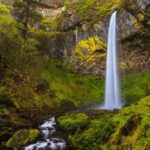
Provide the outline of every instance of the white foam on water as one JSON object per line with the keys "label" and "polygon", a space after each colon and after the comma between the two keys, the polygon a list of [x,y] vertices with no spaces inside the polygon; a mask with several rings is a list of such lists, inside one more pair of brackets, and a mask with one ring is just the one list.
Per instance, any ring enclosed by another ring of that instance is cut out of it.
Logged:
{"label": "white foam on water", "polygon": [[42,133],[43,133],[44,137],[44,140],[43,141],[39,141],[34,144],[29,145],[25,147],[24,146],[24,150],[32,150],[37,149],[35,150],[45,149],[49,148],[53,150],[58,150],[56,149],[62,150],[66,147],[66,143],[63,139],[59,138],[52,138],[48,139],[49,136],[56,131],[55,126],[56,126],[56,122],[54,117],[51,118],[43,123],[39,128],[40,128]]}
{"label": "white foam on water", "polygon": [[63,149],[66,147],[66,142],[64,140],[57,138],[53,138],[49,139],[46,139],[46,141],[39,141],[36,143],[25,147],[25,150],[31,150],[35,149],[38,150],[42,148],[51,148],[52,150]]}
{"label": "white foam on water", "polygon": [[56,122],[54,117],[53,117],[48,120],[44,122],[45,123],[41,125],[40,128],[41,129],[49,128],[54,129],[55,129]]}
{"label": "white foam on water", "polygon": [[53,117],[48,120],[43,123],[45,124],[40,125],[40,126],[39,129],[40,127],[42,134],[43,132],[43,134],[46,139],[51,132],[51,134],[54,133],[56,131],[55,128],[56,125],[55,118]]}

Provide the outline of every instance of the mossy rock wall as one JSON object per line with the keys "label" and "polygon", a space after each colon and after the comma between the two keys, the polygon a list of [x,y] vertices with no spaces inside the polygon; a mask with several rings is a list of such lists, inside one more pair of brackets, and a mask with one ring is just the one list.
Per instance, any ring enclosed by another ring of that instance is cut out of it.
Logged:
{"label": "mossy rock wall", "polygon": [[[120,69],[123,70],[129,69],[130,70],[133,68],[139,69],[138,65],[141,65],[141,69],[146,62],[149,62],[148,57],[147,51],[149,51],[148,41],[149,37],[147,33],[149,25],[148,19],[149,17],[149,3],[147,0],[143,1],[138,0],[134,2],[133,0],[126,1],[120,0],[116,1],[112,0],[103,2],[95,0],[84,0],[80,1],[69,1],[65,2],[63,11],[53,23],[53,30],[50,32],[46,32],[46,34],[41,32],[36,34],[39,41],[42,41],[39,49],[44,51],[48,51],[51,56],[63,58],[67,59],[70,63],[74,65],[77,70],[82,73],[85,74],[103,75],[105,68],[105,54],[103,53],[103,57],[96,55],[96,56],[90,53],[85,61],[81,54],[82,52],[78,55],[75,54],[78,48],[82,44],[86,41],[90,43],[89,39],[91,39],[94,37],[98,37],[101,42],[96,42],[96,46],[100,48],[103,44],[103,51],[106,51],[107,43],[108,31],[109,21],[112,13],[116,10],[118,11],[117,16],[118,34],[118,38],[120,45],[118,46],[120,53],[119,52]],[[90,51],[90,47],[85,46],[87,50]],[[129,60],[127,57],[131,58],[129,62],[128,64],[126,60]],[[140,64],[138,63],[142,60],[146,60]],[[143,54],[140,52],[144,50]],[[60,32],[54,32],[58,30]],[[136,55],[132,55],[133,52]],[[97,51],[97,53],[102,52]]]}

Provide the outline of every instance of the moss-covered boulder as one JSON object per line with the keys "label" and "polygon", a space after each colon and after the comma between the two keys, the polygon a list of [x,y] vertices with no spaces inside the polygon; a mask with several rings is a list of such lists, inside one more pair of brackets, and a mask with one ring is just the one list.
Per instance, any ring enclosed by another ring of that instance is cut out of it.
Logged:
{"label": "moss-covered boulder", "polygon": [[34,141],[40,134],[40,131],[36,129],[22,129],[18,131],[7,141],[6,146],[8,147],[6,148],[17,149],[18,149],[30,142]]}
{"label": "moss-covered boulder", "polygon": [[122,149],[120,148],[127,149],[133,149],[148,150],[150,147],[150,120],[149,122],[150,114],[150,96],[147,96],[139,101],[138,103],[124,108],[120,110],[119,114],[118,114],[113,117],[113,122],[115,122],[117,123],[116,130],[111,136],[109,140],[103,148],[106,149],[110,148],[111,149]]}
{"label": "moss-covered boulder", "polygon": [[[103,150],[112,149],[110,150],[117,149],[127,149],[144,150],[148,150],[150,146],[150,124],[149,120],[150,116],[150,96],[147,96],[139,101],[137,104],[133,104],[129,106],[123,108],[116,114],[102,115],[95,118],[91,118],[90,122],[88,127],[73,133],[70,132],[69,141],[70,145],[75,149],[79,149],[84,150],[85,148],[88,150],[97,150],[101,149]],[[68,118],[64,120],[69,120]]]}
{"label": "moss-covered boulder", "polygon": [[68,114],[64,116],[58,118],[58,122],[61,128],[68,132],[71,132],[72,133],[78,130],[79,129],[83,128],[87,126],[89,122],[88,116],[86,114],[80,113],[78,114]]}
{"label": "moss-covered boulder", "polygon": [[115,130],[113,122],[111,120],[103,119],[102,120],[98,120],[92,121],[92,123],[88,129],[83,132],[81,131],[75,134],[70,136],[69,139],[70,144],[76,149],[80,149],[82,150],[86,148],[88,150],[98,150],[100,149],[100,145],[106,143],[110,136]]}

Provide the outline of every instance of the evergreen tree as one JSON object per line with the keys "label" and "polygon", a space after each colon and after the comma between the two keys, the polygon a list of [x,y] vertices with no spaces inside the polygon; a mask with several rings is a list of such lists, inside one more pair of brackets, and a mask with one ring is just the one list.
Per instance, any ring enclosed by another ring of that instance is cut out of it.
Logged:
{"label": "evergreen tree", "polygon": [[18,54],[18,50],[20,46],[20,39],[21,39],[19,31],[17,28],[17,23],[13,17],[12,17],[8,8],[4,5],[0,5],[0,58],[1,64],[5,65],[6,66],[12,64],[10,65],[14,65],[16,63],[16,59],[15,58]]}
{"label": "evergreen tree", "polygon": [[22,24],[24,25],[19,27],[22,29],[24,38],[27,38],[28,34],[28,25],[34,26],[34,25],[38,24],[38,23],[40,20],[41,19],[41,15],[39,15],[36,11],[37,4],[32,0],[15,0],[14,5],[14,15],[18,21]]}

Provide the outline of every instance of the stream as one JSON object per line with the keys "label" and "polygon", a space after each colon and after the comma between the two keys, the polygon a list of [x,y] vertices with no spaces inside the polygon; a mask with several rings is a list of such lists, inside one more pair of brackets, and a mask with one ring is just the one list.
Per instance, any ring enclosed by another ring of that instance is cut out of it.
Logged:
{"label": "stream", "polygon": [[39,127],[40,131],[41,131],[43,136],[42,140],[38,141],[35,143],[24,147],[24,150],[66,150],[67,146],[67,143],[66,142],[61,135],[57,135],[57,129],[55,117],[52,117],[50,118],[41,125]]}

